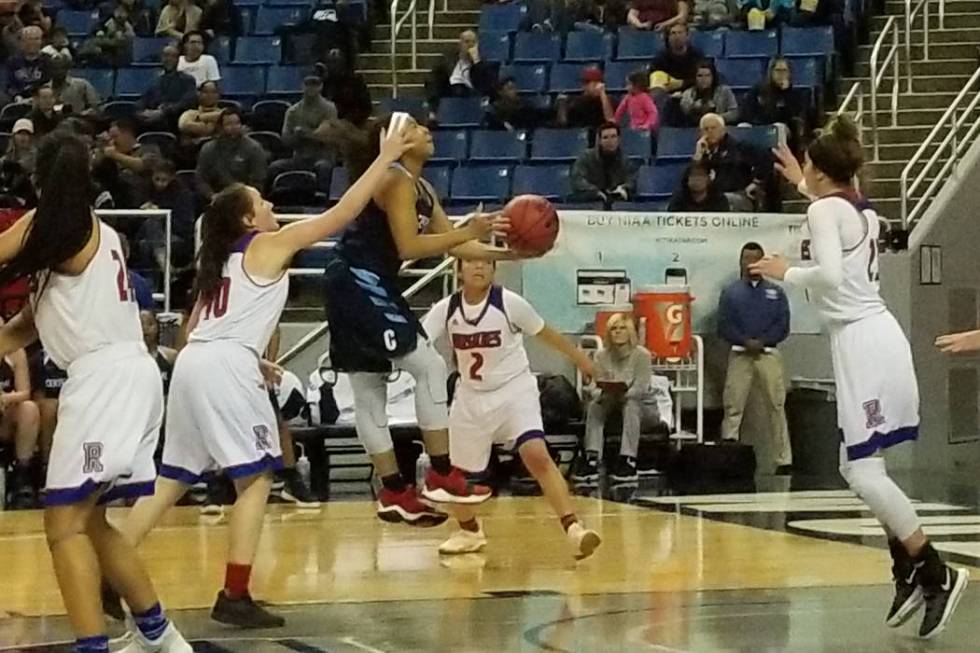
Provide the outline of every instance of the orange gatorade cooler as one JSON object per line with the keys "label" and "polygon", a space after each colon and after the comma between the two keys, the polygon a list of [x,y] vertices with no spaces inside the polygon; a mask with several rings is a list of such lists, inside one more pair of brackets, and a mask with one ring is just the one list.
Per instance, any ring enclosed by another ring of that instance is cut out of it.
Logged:
{"label": "orange gatorade cooler", "polygon": [[600,338],[604,338],[609,319],[614,315],[620,313],[626,313],[631,315],[635,312],[632,304],[625,304],[623,305],[600,305],[595,317],[595,334]]}
{"label": "orange gatorade cooler", "polygon": [[644,345],[658,358],[679,359],[687,356],[691,349],[692,334],[691,313],[691,303],[693,299],[687,286],[667,285],[642,287],[634,296],[633,303],[636,315],[645,327]]}

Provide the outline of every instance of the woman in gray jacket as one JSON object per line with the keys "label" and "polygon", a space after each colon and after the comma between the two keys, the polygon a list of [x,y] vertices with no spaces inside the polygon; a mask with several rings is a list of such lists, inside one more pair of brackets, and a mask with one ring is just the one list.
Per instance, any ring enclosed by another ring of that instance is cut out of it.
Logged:
{"label": "woman in gray jacket", "polygon": [[682,112],[687,123],[691,126],[698,126],[702,116],[709,113],[715,113],[721,116],[727,124],[736,124],[739,113],[739,109],[736,97],[730,87],[720,83],[714,63],[706,59],[699,62],[697,66],[695,84],[683,92],[680,102]]}

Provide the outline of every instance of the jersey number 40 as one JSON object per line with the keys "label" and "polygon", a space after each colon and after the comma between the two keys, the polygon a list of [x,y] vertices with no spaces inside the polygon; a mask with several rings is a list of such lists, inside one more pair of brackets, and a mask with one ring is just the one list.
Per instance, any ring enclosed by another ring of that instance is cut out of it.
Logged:
{"label": "jersey number 40", "polygon": [[217,318],[224,316],[227,311],[229,299],[231,279],[225,276],[221,281],[219,288],[204,306],[202,319],[206,320],[212,317]]}

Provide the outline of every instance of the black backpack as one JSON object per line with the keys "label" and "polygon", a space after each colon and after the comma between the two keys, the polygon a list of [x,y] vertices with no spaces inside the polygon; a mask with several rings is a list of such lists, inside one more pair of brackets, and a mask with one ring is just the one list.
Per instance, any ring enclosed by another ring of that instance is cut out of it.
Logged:
{"label": "black backpack", "polygon": [[536,376],[539,390],[542,418],[546,432],[552,432],[567,427],[570,422],[581,419],[582,415],[582,405],[581,400],[573,385],[563,375],[547,375],[543,374]]}

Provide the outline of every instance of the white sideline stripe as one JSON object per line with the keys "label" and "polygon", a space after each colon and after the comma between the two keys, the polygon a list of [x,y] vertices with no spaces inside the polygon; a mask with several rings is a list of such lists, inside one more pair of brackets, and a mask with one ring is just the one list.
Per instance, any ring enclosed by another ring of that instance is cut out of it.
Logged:
{"label": "white sideline stripe", "polygon": [[[795,501],[759,503],[731,504],[712,504],[691,506],[704,513],[726,514],[731,513],[798,512],[842,512],[867,511],[864,503],[857,499],[844,501]],[[966,511],[970,509],[964,507],[941,503],[923,503],[912,501],[917,511]]]}
{"label": "white sideline stripe", "polygon": [[764,499],[795,498],[808,499],[831,498],[856,498],[855,494],[849,490],[830,490],[826,491],[773,492],[724,494],[668,496],[644,498],[645,501],[654,503],[671,504],[680,503],[684,504],[754,502]]}
{"label": "white sideline stripe", "polygon": [[[813,532],[841,535],[864,536],[873,536],[882,534],[882,530],[878,521],[873,518],[854,518],[850,519],[801,520],[789,522],[786,527]],[[920,518],[925,534],[932,536],[965,535],[980,534],[980,515],[954,515],[950,516],[926,516]],[[946,545],[959,544],[961,543],[942,543]]]}

